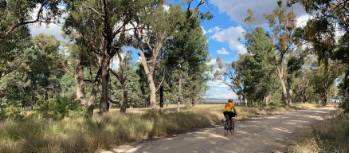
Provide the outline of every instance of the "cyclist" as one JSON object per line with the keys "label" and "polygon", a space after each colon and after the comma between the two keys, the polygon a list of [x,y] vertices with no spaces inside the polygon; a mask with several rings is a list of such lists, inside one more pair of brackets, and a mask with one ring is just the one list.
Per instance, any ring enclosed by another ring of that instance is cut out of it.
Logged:
{"label": "cyclist", "polygon": [[225,102],[224,111],[223,113],[225,117],[228,116],[231,124],[231,127],[233,127],[233,125],[232,118],[236,116],[237,115],[237,111],[236,110],[232,99],[228,99],[228,101],[226,104]]}

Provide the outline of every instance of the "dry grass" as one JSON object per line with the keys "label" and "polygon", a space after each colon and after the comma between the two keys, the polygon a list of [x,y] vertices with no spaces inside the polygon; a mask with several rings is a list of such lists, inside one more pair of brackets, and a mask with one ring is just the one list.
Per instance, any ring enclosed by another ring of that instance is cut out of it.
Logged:
{"label": "dry grass", "polygon": [[0,128],[0,152],[17,153],[27,152],[40,153],[85,153],[94,152],[99,148],[107,148],[113,145],[118,145],[127,143],[140,141],[157,137],[161,137],[173,134],[180,133],[206,127],[219,122],[219,121],[214,115],[189,112],[171,113],[148,112],[141,114],[129,114],[125,115],[114,112],[101,116],[96,116],[92,119],[76,118],[68,118],[58,121],[51,121],[44,119],[35,118],[18,121],[7,120],[1,123]]}
{"label": "dry grass", "polygon": [[[181,133],[211,126],[219,123],[222,118],[222,104],[202,104],[192,108],[181,107],[181,112],[176,112],[176,105],[171,105],[159,112],[150,111],[147,109],[129,109],[127,114],[120,114],[118,110],[112,110],[108,113],[102,116],[96,115],[91,119],[85,119],[82,117],[70,118],[66,118],[62,120],[53,121],[37,117],[27,118],[20,120],[8,120],[0,122],[0,153],[25,153],[29,152],[36,153],[91,153],[100,148],[108,148],[114,145],[119,145],[132,142],[136,142],[154,138],[168,136],[174,134]],[[275,107],[249,108],[245,107],[237,107],[239,114],[239,119],[243,119],[262,114],[277,114],[290,109]]]}
{"label": "dry grass", "polygon": [[290,147],[289,152],[298,153],[347,153],[349,150],[349,125],[348,114],[344,114],[342,113],[336,112],[327,119],[317,124],[312,126],[310,132],[306,133],[304,138],[296,144]]}

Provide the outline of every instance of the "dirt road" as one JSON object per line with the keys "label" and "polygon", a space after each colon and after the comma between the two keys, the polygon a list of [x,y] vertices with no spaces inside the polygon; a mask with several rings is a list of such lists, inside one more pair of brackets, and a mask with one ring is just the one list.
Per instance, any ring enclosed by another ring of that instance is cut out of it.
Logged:
{"label": "dirt road", "polygon": [[241,153],[274,152],[285,152],[288,145],[295,141],[297,135],[307,128],[311,124],[315,123],[324,118],[322,117],[334,109],[327,106],[327,108],[322,108],[311,110],[305,110],[291,111],[281,115],[265,116],[237,122],[237,131],[232,135],[228,136],[224,136],[223,127],[212,128],[204,129],[199,131],[178,135],[173,137],[150,141],[132,146],[133,145],[128,145],[120,146],[109,151],[104,151],[104,153],[174,153]]}

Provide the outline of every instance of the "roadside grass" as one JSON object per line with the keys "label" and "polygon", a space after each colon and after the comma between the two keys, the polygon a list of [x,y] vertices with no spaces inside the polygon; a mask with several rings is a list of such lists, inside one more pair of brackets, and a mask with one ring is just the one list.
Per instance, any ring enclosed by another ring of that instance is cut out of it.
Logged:
{"label": "roadside grass", "polygon": [[11,120],[3,121],[0,125],[0,153],[23,153],[27,152],[38,153],[91,153],[100,148],[107,148],[113,145],[118,145],[133,142],[180,133],[197,129],[208,127],[213,124],[218,123],[218,119],[209,114],[202,114],[190,112],[168,113],[150,112],[142,114],[129,114],[109,113],[103,116],[95,116],[91,119],[77,118],[67,118],[57,121],[52,121],[41,118],[30,118],[18,121]]}
{"label": "roadside grass", "polygon": [[311,130],[305,134],[306,136],[300,141],[294,145],[289,148],[289,152],[296,153],[348,153],[349,149],[349,118],[348,114],[341,113],[341,111],[337,111],[326,119],[318,123],[311,126]]}
{"label": "roadside grass", "polygon": [[[109,113],[102,115],[95,114],[90,120],[80,116],[55,120],[46,119],[39,116],[29,116],[19,120],[8,119],[0,122],[0,153],[25,153],[29,152],[34,153],[92,153],[100,148],[107,149],[112,146],[135,142],[145,141],[144,140],[172,135],[220,124],[223,117],[222,112],[222,104],[210,105],[200,104],[194,107],[185,107],[181,108],[181,112],[176,112],[176,107],[167,108],[160,111],[151,111],[147,109],[132,109],[126,114],[122,114],[115,110],[111,110]],[[243,119],[262,114],[279,114],[292,108],[274,107],[248,108],[247,107],[237,107],[239,114],[238,119]]]}

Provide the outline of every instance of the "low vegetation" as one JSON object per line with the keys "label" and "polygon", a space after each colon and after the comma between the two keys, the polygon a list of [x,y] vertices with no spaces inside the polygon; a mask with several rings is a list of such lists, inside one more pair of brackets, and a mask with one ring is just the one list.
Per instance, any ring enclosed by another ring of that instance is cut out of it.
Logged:
{"label": "low vegetation", "polygon": [[312,125],[311,130],[307,133],[305,138],[298,143],[290,147],[290,152],[299,153],[332,153],[330,152],[337,153],[347,153],[349,150],[349,130],[348,132],[349,126],[349,121],[348,114],[341,113],[337,112],[318,124]]}
{"label": "low vegetation", "polygon": [[[92,118],[88,119],[83,117],[78,113],[73,113],[63,119],[45,118],[38,116],[34,113],[26,117],[17,120],[9,119],[0,123],[0,152],[5,152],[18,153],[25,152],[48,153],[94,152],[99,148],[108,148],[114,145],[119,145],[132,142],[139,142],[148,139],[167,136],[212,126],[221,123],[222,115],[222,104],[209,104],[207,105],[203,104],[190,108],[183,108],[181,112],[176,112],[176,106],[170,106],[161,112],[156,112],[145,109],[130,109],[130,113],[124,114],[112,109],[109,113],[102,115],[95,114]],[[237,107],[239,114],[239,119],[243,119],[261,114],[277,114],[290,109],[301,108],[299,105],[295,105],[295,108],[272,107],[251,108],[253,107]]]}

